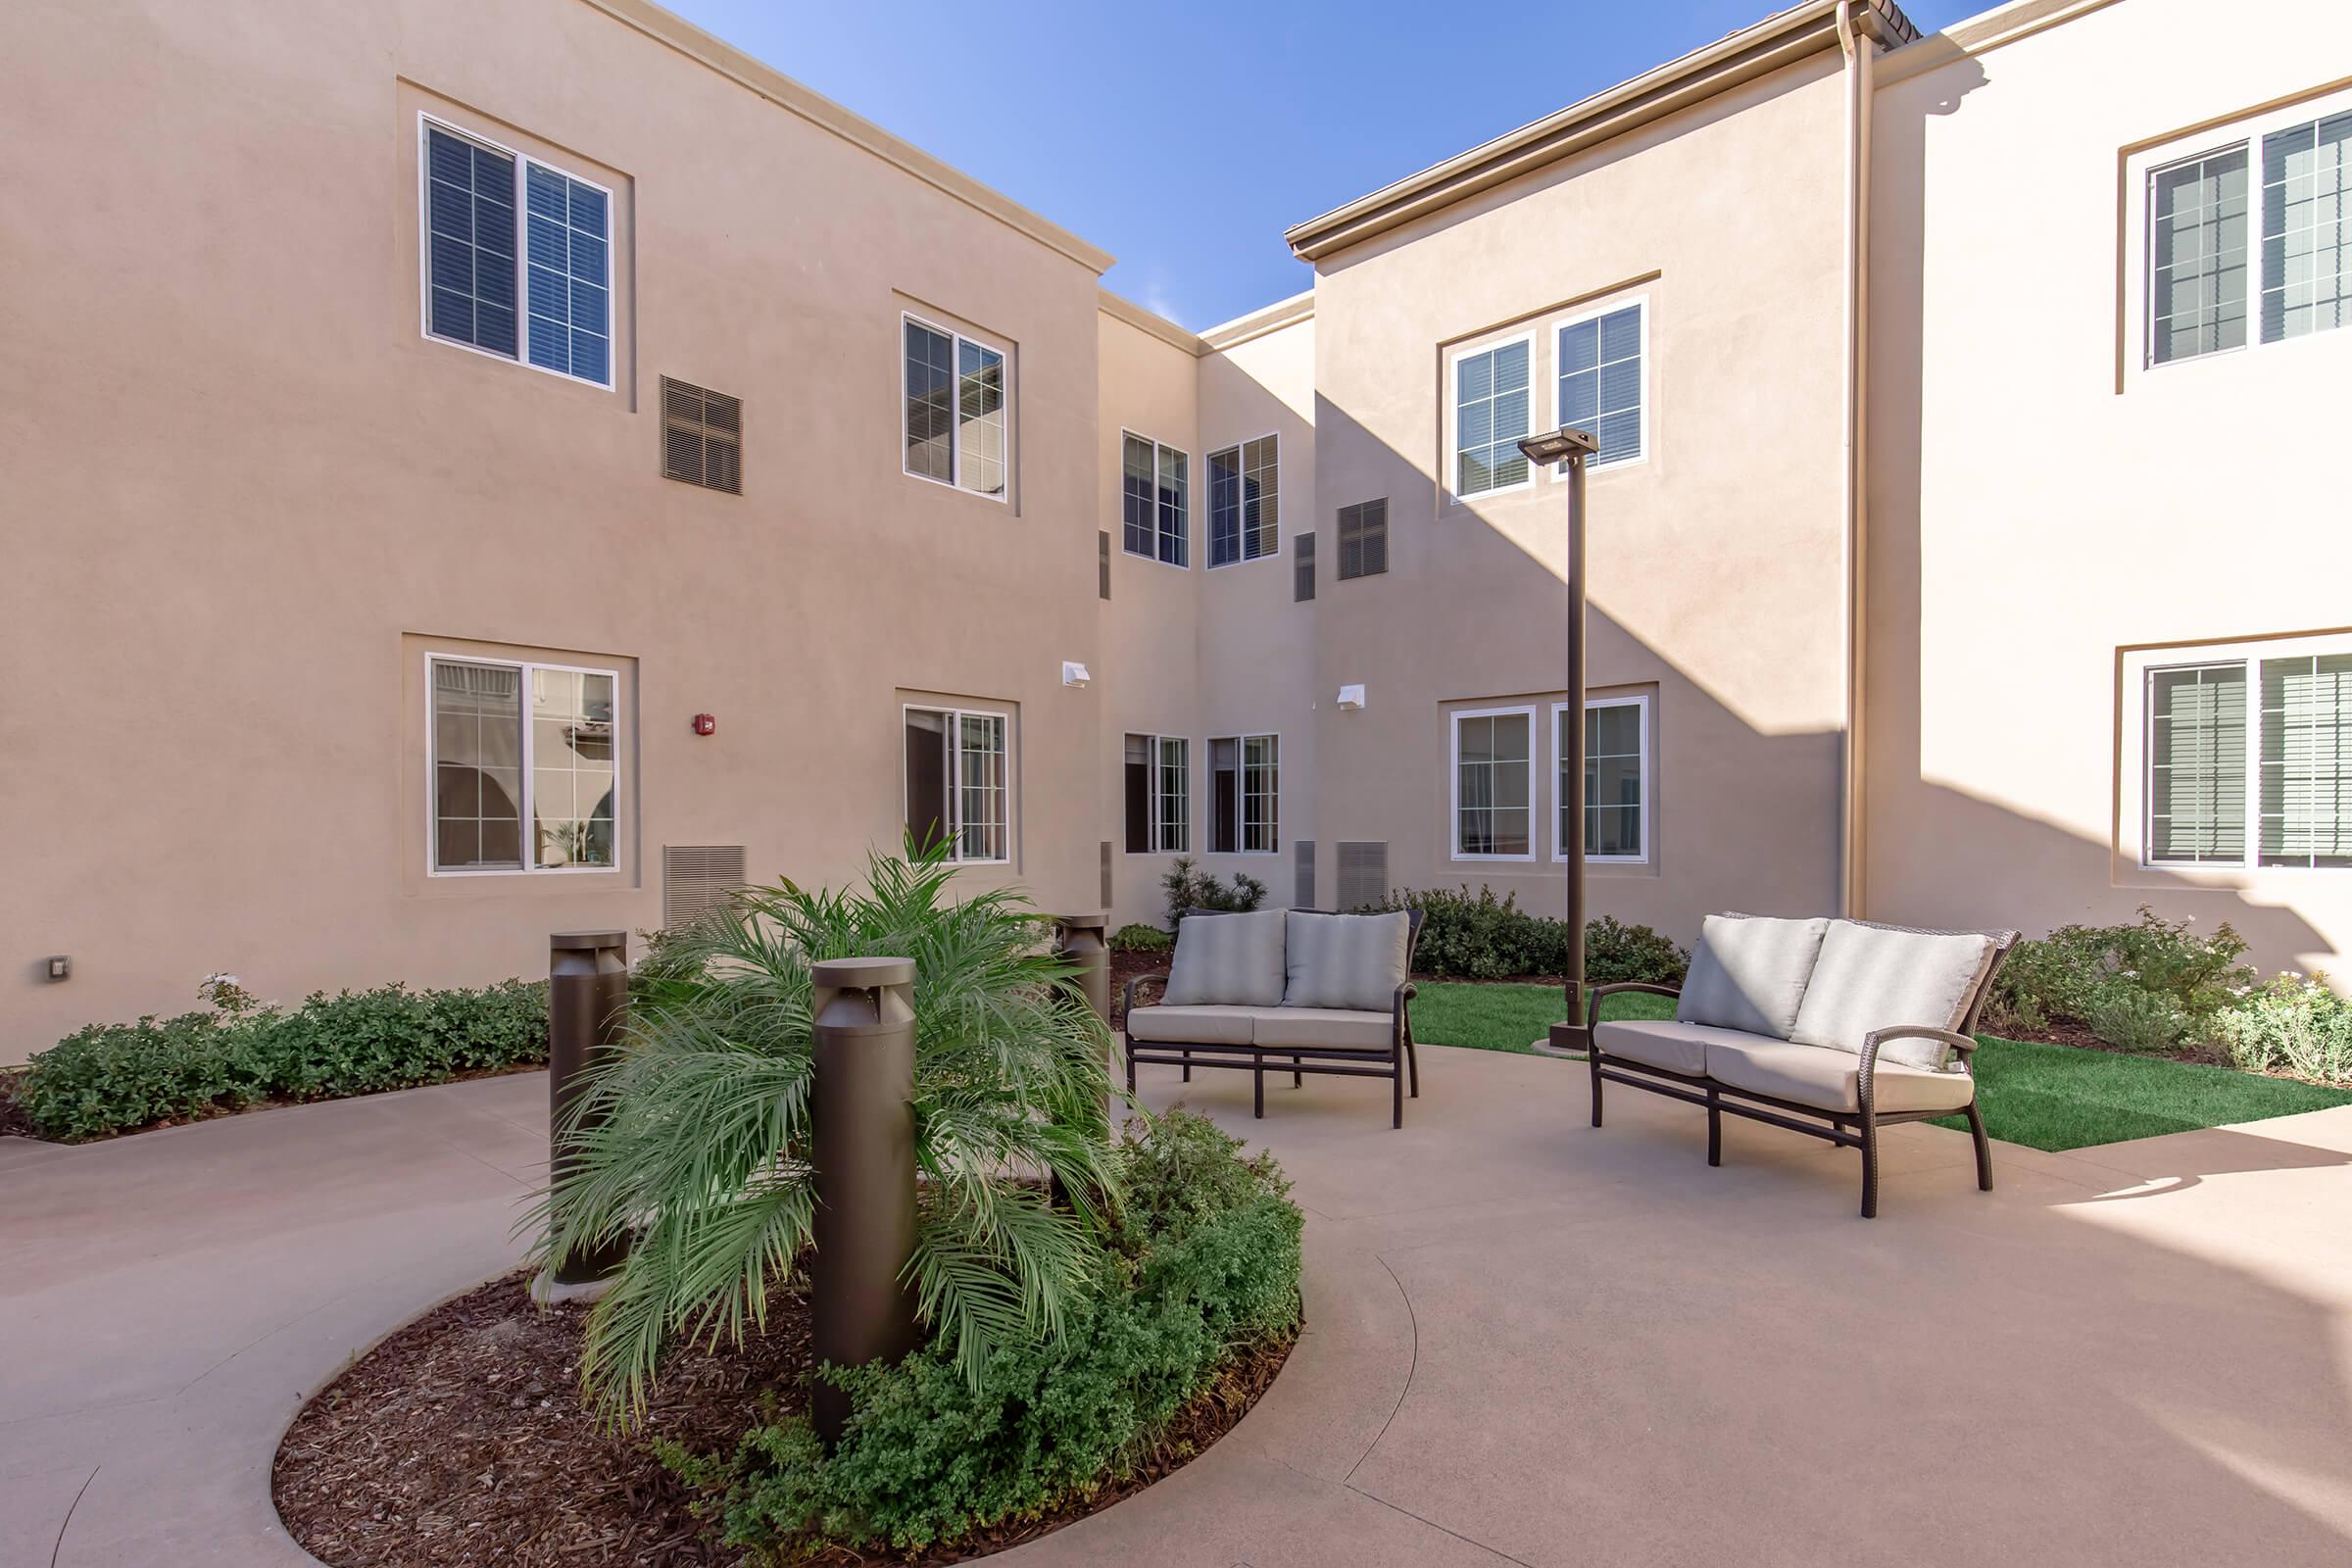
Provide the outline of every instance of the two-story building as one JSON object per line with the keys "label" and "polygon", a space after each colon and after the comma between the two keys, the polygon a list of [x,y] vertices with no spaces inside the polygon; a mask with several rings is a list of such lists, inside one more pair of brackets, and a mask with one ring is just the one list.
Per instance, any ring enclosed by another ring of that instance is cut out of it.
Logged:
{"label": "two-story building", "polygon": [[[907,831],[947,837],[972,885],[1022,884],[1043,905],[1151,921],[1174,858],[1260,878],[1276,902],[1347,906],[1399,887],[1482,883],[1556,908],[1565,847],[1583,835],[1598,911],[1690,937],[1716,907],[2027,927],[2158,910],[2236,923],[2266,964],[2329,965],[2352,939],[2352,550],[2334,450],[2352,381],[2352,12],[2308,0],[2234,24],[2209,0],[2025,0],[1923,38],[1887,0],[1812,0],[1292,229],[1312,289],[1200,334],[1102,291],[1104,252],[643,0],[110,3],[0,18],[0,452],[9,558],[0,787],[9,826],[2,1060],[89,1021],[183,1008],[210,970],[276,999],[348,984],[478,982],[538,969],[549,930],[674,925],[743,879],[840,882]],[[1562,685],[1566,483],[1521,459],[1516,438],[1562,423],[1590,426],[1591,684],[1578,714]],[[1581,821],[1558,760],[1578,721],[1590,753]]]}

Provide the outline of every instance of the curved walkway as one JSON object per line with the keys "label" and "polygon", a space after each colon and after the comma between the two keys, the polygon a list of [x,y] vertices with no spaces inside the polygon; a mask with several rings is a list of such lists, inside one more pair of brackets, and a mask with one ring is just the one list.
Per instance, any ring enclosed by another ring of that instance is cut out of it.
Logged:
{"label": "curved walkway", "polygon": [[[1246,1421],[1196,1464],[1120,1506],[1005,1556],[1008,1568],[1532,1565],[1824,1561],[2341,1564],[2352,1539],[2352,1108],[2056,1155],[2000,1146],[1995,1194],[1975,1192],[1963,1137],[1924,1126],[1888,1130],[1882,1219],[1853,1217],[1853,1155],[1742,1122],[1727,1128],[1724,1168],[1704,1165],[1702,1117],[1649,1096],[1612,1094],[1606,1130],[1589,1129],[1584,1071],[1544,1059],[1425,1048],[1424,1096],[1390,1132],[1384,1085],[1326,1079],[1268,1091],[1268,1119],[1250,1122],[1247,1075],[1147,1070],[1147,1099],[1187,1102],[1275,1148],[1307,1209],[1308,1329],[1284,1375]],[[544,1154],[545,1078],[537,1074],[247,1116],[70,1151],[0,1139],[0,1565],[308,1564],[275,1524],[267,1480],[276,1438],[303,1398],[387,1330],[520,1255],[511,1230]]]}

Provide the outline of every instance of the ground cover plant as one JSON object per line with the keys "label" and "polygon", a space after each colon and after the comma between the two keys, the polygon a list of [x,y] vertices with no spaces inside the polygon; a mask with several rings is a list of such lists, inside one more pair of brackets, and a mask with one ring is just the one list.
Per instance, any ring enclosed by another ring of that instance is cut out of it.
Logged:
{"label": "ground cover plant", "polygon": [[1117,928],[1106,945],[1115,952],[1151,954],[1164,954],[1172,951],[1175,941],[1169,933],[1156,927],[1134,923]]}
{"label": "ground cover plant", "polygon": [[545,985],[515,981],[474,990],[412,990],[399,984],[335,995],[315,994],[291,1009],[260,1004],[230,975],[208,976],[200,993],[212,1005],[171,1018],[144,1017],[133,1023],[90,1025],[36,1055],[12,1088],[18,1111],[40,1137],[75,1141],[278,1101],[297,1102],[368,1094],[543,1062],[547,1049]]}

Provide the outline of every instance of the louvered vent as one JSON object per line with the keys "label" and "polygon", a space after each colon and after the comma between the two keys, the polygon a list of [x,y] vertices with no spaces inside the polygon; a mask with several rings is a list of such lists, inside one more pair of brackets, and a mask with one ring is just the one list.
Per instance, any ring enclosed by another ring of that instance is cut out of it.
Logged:
{"label": "louvered vent", "polygon": [[1337,845],[1337,909],[1347,911],[1381,903],[1388,894],[1387,848],[1385,841],[1340,841]]}
{"label": "louvered vent", "polygon": [[1311,840],[1295,841],[1295,906],[1310,909],[1315,907],[1316,843]]}
{"label": "louvered vent", "polygon": [[723,904],[729,895],[746,884],[746,849],[742,846],[664,846],[662,853],[663,928],[674,931],[692,923],[697,917]]}
{"label": "louvered vent", "polygon": [[1101,841],[1100,852],[1100,882],[1101,904],[1107,913],[1113,902],[1112,870],[1113,864],[1113,849],[1111,841]]}
{"label": "louvered vent", "polygon": [[1107,530],[1100,530],[1099,535],[1099,559],[1098,564],[1099,585],[1099,598],[1107,602],[1111,597],[1111,536]]}
{"label": "louvered vent", "polygon": [[1341,508],[1338,514],[1339,554],[1337,578],[1345,580],[1386,572],[1386,498],[1380,498]]}
{"label": "louvered vent", "polygon": [[741,399],[664,376],[660,382],[663,416],[663,475],[668,478],[736,495],[742,494],[741,428]]}
{"label": "louvered vent", "polygon": [[1314,599],[1316,591],[1315,568],[1315,535],[1310,531],[1296,536],[1294,602],[1306,602]]}

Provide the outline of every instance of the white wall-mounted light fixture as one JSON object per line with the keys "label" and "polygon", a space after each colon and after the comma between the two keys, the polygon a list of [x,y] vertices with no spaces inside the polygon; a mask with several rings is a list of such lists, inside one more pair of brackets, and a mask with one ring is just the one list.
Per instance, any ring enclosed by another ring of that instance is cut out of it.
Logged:
{"label": "white wall-mounted light fixture", "polygon": [[1344,710],[1359,710],[1365,707],[1365,687],[1360,683],[1341,686],[1337,698],[1338,707]]}
{"label": "white wall-mounted light fixture", "polygon": [[1082,662],[1074,661],[1064,661],[1061,664],[1061,680],[1064,687],[1083,688],[1090,684],[1091,676],[1087,666]]}

